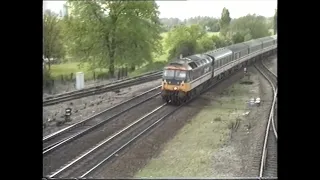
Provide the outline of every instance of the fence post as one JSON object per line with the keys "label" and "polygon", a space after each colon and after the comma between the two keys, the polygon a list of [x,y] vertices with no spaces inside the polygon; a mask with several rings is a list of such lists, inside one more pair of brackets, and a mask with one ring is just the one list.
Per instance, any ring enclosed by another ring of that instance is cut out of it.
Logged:
{"label": "fence post", "polygon": [[126,65],[125,70],[125,76],[128,77],[128,69]]}
{"label": "fence post", "polygon": [[118,69],[118,78],[117,78],[119,81],[120,77],[120,72],[121,74],[120,69]]}
{"label": "fence post", "polygon": [[95,74],[95,71],[93,71],[93,78],[94,82],[96,78]]}
{"label": "fence post", "polygon": [[70,76],[71,82],[73,79],[73,73],[71,73]]}
{"label": "fence post", "polygon": [[121,79],[125,78],[124,77],[124,69],[125,68],[121,67]]}
{"label": "fence post", "polygon": [[64,84],[64,79],[62,74],[61,77],[61,83]]}

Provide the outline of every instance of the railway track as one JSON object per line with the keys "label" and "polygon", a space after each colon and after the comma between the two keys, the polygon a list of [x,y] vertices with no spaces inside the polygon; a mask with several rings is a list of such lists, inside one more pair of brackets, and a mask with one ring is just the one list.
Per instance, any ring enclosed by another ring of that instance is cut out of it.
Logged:
{"label": "railway track", "polygon": [[105,124],[117,117],[123,113],[143,103],[159,95],[160,93],[156,91],[158,91],[160,86],[151,89],[137,96],[123,102],[107,109],[93,116],[81,121],[49,135],[43,138],[43,155],[44,155],[50,152],[75,139],[80,137],[86,133],[88,133],[93,130],[100,126]]}
{"label": "railway track", "polygon": [[[87,141],[89,139],[96,142],[90,142],[91,145],[84,145],[87,147],[81,149],[83,150],[77,152],[73,152],[74,156],[68,158],[64,163],[60,163],[61,166],[55,165],[55,168],[49,168],[49,170],[44,171],[48,179],[55,178],[77,177],[84,178],[89,177],[89,175],[102,165],[115,157],[117,157],[121,150],[125,149],[129,145],[154,127],[162,121],[182,107],[184,104],[178,107],[169,106],[165,103],[158,106],[151,110],[146,110],[146,114],[135,119],[135,121],[131,122],[120,129],[106,135],[108,133],[101,133],[105,129],[102,127],[97,128],[94,132],[90,133],[90,137],[87,137]],[[75,146],[80,148],[80,147],[84,140],[80,138]],[[205,90],[202,93],[224,80],[224,79],[213,84]],[[54,147],[48,143],[49,148],[45,148],[44,151]],[[57,161],[64,159],[63,157],[56,157]],[[51,138],[57,137],[60,135],[52,135]],[[85,136],[89,136],[88,133],[84,133]],[[58,154],[62,154],[65,152],[59,152]],[[69,148],[64,146],[63,148],[67,149]],[[56,144],[55,141],[51,144]],[[49,162],[50,158],[46,160]],[[69,145],[69,147],[73,145]]]}
{"label": "railway track", "polygon": [[43,149],[43,173],[46,175],[59,168],[69,161],[70,161],[78,155],[93,147],[107,137],[111,135],[140,117],[141,114],[150,112],[161,103],[158,96],[159,94],[157,87],[144,93],[132,101],[129,100],[106,112],[101,113],[97,116],[84,122],[81,122],[74,126],[64,131],[58,132],[44,138]]}
{"label": "railway track", "polygon": [[[167,106],[167,102],[154,109],[150,112],[142,116],[138,119],[132,123],[112,135],[113,136],[108,137],[98,144],[91,149],[82,154],[49,176],[50,179],[55,177],[62,178],[76,177],[83,178],[99,167],[102,164],[110,159],[115,156],[123,149],[156,125],[161,121],[174,112],[178,107]],[[161,118],[157,117],[162,114]],[[170,111],[167,114],[166,111]]]}
{"label": "railway track", "polygon": [[162,72],[163,71],[157,71],[155,72],[149,73],[139,76],[117,81],[109,84],[97,86],[91,88],[87,88],[82,90],[74,91],[57,95],[50,97],[45,98],[43,102],[43,106],[47,106],[57,104],[63,102],[81,98],[84,97],[103,93],[115,90],[122,88],[128,87],[139,84],[147,82],[161,78]]}
{"label": "railway track", "polygon": [[267,79],[272,87],[273,97],[272,103],[268,118],[265,136],[264,135],[264,140],[263,145],[259,171],[259,178],[268,177],[272,178],[276,178],[277,176],[277,130],[275,120],[276,119],[275,114],[275,106],[277,99],[277,76],[271,71],[267,68],[263,61],[257,63],[256,67],[261,74]]}
{"label": "railway track", "polygon": [[[73,177],[86,178],[102,165],[115,157],[117,157],[121,150],[125,149],[129,145],[150,130],[154,128],[161,122],[185,105],[185,103],[177,107],[175,106],[168,106],[167,103],[164,103],[139,118],[127,126],[104,139],[88,150],[67,163],[46,177],[49,178],[66,178]],[[219,83],[224,80],[220,80],[213,84],[202,92],[201,94]],[[186,104],[187,104],[194,99],[190,99]]]}

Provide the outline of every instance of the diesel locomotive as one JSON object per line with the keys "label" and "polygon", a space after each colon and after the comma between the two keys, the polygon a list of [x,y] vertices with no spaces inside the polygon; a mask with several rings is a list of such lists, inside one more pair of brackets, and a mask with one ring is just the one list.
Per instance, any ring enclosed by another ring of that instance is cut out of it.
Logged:
{"label": "diesel locomotive", "polygon": [[250,64],[258,60],[276,53],[277,47],[277,35],[256,39],[241,43],[236,44],[204,53],[202,54],[197,54],[175,60],[164,67],[161,90],[161,95],[163,100],[171,104],[178,105],[187,101],[198,94],[215,81],[217,81]]}

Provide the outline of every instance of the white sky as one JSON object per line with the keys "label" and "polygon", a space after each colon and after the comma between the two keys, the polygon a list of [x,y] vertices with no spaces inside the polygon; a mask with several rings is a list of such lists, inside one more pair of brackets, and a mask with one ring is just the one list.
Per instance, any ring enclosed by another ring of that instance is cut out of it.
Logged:
{"label": "white sky", "polygon": [[[225,7],[229,10],[231,18],[237,18],[249,14],[254,14],[261,15],[267,17],[273,16],[277,7],[277,0],[199,0],[177,1],[164,1],[156,1],[159,6],[160,18],[165,18],[176,17],[180,19],[183,19],[196,16],[208,16],[220,18],[223,7]],[[61,9],[62,11],[63,4],[67,1],[52,1],[44,0],[43,9],[50,9],[58,14]]]}

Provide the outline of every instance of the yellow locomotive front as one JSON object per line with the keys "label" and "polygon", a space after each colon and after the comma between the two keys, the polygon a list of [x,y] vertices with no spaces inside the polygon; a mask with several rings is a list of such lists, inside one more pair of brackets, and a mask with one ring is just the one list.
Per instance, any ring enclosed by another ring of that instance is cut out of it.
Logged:
{"label": "yellow locomotive front", "polygon": [[169,103],[178,105],[179,104],[186,101],[188,98],[188,93],[190,90],[190,85],[191,84],[187,83],[188,79],[188,70],[183,67],[169,66],[168,66],[164,68],[164,71],[162,81],[161,95],[163,99],[164,100]]}

